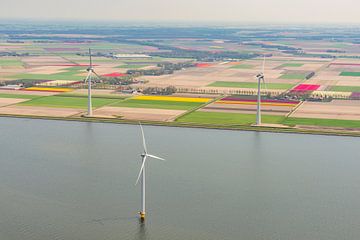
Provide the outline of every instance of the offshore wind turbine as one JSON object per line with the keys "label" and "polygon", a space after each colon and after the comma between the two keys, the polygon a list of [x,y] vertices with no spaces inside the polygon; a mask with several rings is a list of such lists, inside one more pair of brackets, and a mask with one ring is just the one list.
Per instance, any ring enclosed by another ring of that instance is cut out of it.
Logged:
{"label": "offshore wind turbine", "polygon": [[145,199],[146,201],[145,195],[146,191],[145,180],[145,165],[147,158],[151,158],[160,160],[165,161],[165,159],[158,157],[154,155],[148,154],[147,148],[146,145],[145,137],[143,129],[141,123],[139,123],[141,129],[143,146],[143,152],[141,155],[142,163],[138,177],[136,181],[135,185],[137,185],[141,176],[141,211],[139,212],[141,221],[145,220],[146,208]]}
{"label": "offshore wind turbine", "polygon": [[92,60],[91,50],[89,47],[89,66],[87,69],[88,74],[85,80],[85,83],[88,82],[88,107],[87,116],[90,117],[92,116],[92,75],[94,75],[98,77],[100,79],[99,75],[95,72],[93,67]]}
{"label": "offshore wind turbine", "polygon": [[257,107],[256,120],[256,124],[257,126],[261,125],[261,83],[262,81],[265,85],[265,77],[264,73],[265,69],[265,64],[266,58],[264,54],[264,58],[262,68],[262,72],[259,73],[256,77],[258,81],[257,101]]}

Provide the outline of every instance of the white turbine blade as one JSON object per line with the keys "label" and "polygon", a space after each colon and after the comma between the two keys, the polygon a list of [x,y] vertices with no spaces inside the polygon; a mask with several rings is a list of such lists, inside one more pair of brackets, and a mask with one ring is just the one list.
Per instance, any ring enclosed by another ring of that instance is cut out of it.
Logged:
{"label": "white turbine blade", "polygon": [[262,78],[264,86],[266,91],[268,90],[267,87],[267,85],[265,81],[265,67],[266,59],[266,55],[264,54],[263,64],[262,69],[263,77]]}
{"label": "white turbine blade", "polygon": [[101,80],[101,76],[99,75],[93,70],[94,71],[92,71],[95,76],[100,80]]}
{"label": "white turbine blade", "polygon": [[164,161],[167,161],[165,159],[158,157],[154,155],[148,154],[146,154],[147,156],[152,158]]}
{"label": "white turbine blade", "polygon": [[264,56],[262,68],[262,73],[264,74],[265,69],[265,65],[266,57],[264,53]]}
{"label": "white turbine blade", "polygon": [[92,68],[92,57],[91,50],[89,47],[89,58],[90,68]]}
{"label": "white turbine blade", "polygon": [[143,160],[143,162],[140,169],[137,179],[135,185],[137,185],[143,170],[145,165],[147,155],[146,157],[146,154]]}
{"label": "white turbine blade", "polygon": [[146,141],[145,142],[145,137],[144,133],[143,128],[140,122],[139,123],[141,129],[143,144],[143,146],[145,153],[147,152]]}
{"label": "white turbine blade", "polygon": [[85,83],[86,82],[89,80],[91,73],[91,71],[89,71],[85,79]]}

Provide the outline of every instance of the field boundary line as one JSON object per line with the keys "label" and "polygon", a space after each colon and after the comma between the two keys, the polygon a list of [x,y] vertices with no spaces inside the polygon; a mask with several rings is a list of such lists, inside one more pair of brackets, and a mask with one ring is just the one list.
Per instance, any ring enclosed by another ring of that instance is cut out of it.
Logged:
{"label": "field boundary line", "polygon": [[228,95],[221,95],[216,98],[215,98],[210,101],[203,104],[201,104],[201,105],[189,110],[184,113],[179,115],[176,117],[175,117],[173,121],[175,121],[182,117],[183,117],[196,111],[199,109],[203,108],[204,107],[221,99],[222,98],[226,97]]}
{"label": "field boundary line", "polygon": [[293,109],[287,114],[286,113],[285,118],[291,117],[289,116],[294,113],[303,105],[305,101],[303,101],[300,103]]}

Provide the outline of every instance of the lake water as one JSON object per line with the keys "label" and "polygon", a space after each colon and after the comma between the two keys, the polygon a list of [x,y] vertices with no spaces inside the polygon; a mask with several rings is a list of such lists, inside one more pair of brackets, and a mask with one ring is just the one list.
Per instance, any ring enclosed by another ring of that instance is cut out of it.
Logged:
{"label": "lake water", "polygon": [[187,239],[202,240],[234,239],[255,240],[281,239],[304,240],[360,239],[360,138],[213,130],[144,126],[149,152],[167,158],[166,162],[149,160],[147,166],[147,221],[141,224],[136,216],[140,206],[140,186],[134,186],[141,162],[140,154],[142,149],[139,126],[5,118],[0,118],[0,240],[58,240],[62,239],[91,240],[183,240]]}

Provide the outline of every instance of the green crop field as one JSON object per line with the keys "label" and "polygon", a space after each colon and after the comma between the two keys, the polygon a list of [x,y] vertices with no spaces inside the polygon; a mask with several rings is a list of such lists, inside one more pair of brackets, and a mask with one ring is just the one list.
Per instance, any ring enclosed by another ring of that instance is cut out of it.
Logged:
{"label": "green crop field", "polygon": [[25,73],[13,75],[12,74],[11,78],[15,79],[19,79],[38,80],[72,80],[79,81],[84,79],[85,78],[84,76],[80,76],[69,74],[66,72],[61,72],[63,73],[51,74],[37,74]]}
{"label": "green crop field", "polygon": [[[116,99],[123,100],[127,98],[127,97],[121,95],[111,94],[92,94],[92,97],[95,98],[101,98]],[[56,95],[58,96],[65,97],[87,97],[87,93],[65,92],[60,94]]]}
{"label": "green crop field", "polygon": [[301,80],[305,79],[306,75],[305,77],[305,74],[282,74],[284,75],[280,76],[280,79],[296,80]]}
{"label": "green crop field", "polygon": [[349,76],[356,77],[360,77],[360,72],[342,72],[341,71],[340,76]]}
{"label": "green crop field", "polygon": [[[196,111],[179,118],[175,121],[186,123],[208,124],[223,125],[250,125],[255,123],[256,119],[256,114],[246,114],[230,113],[208,112],[204,112]],[[265,123],[280,123],[284,120],[284,116],[263,115],[261,120]]]}
{"label": "green crop field", "polygon": [[0,66],[22,66],[23,64],[19,59],[11,58],[0,58]]}
{"label": "green crop field", "polygon": [[341,92],[360,92],[360,86],[332,86],[330,89],[330,91]]}
{"label": "green crop field", "polygon": [[[221,87],[240,88],[257,88],[257,83],[255,82],[231,82],[221,81],[217,81],[215,82],[210,84],[207,86],[216,87]],[[289,89],[293,87],[295,85],[293,84],[273,83],[269,83],[265,84],[261,84],[262,89],[263,88],[272,89]]]}
{"label": "green crop field", "polygon": [[188,110],[199,106],[203,104],[204,103],[192,102],[186,102],[168,101],[148,100],[143,100],[130,99],[122,101],[112,104],[112,106],[123,107],[144,108],[164,109],[179,110]]}
{"label": "green crop field", "polygon": [[239,65],[235,65],[230,68],[237,69],[251,69],[255,67],[253,65],[245,64],[237,64]]}
{"label": "green crop field", "polygon": [[[43,97],[35,99],[22,103],[21,103],[17,105],[28,106],[40,106],[47,107],[68,108],[73,108],[86,109],[87,107],[87,98],[85,97],[75,97],[50,96],[46,97]],[[119,101],[119,99],[99,98],[93,98],[92,100],[92,104],[95,108],[99,107]]]}
{"label": "green crop field", "polygon": [[305,64],[297,63],[287,63],[283,64],[280,66],[281,68],[288,67],[301,67]]}
{"label": "green crop field", "polygon": [[301,125],[323,126],[334,127],[357,128],[360,128],[360,121],[358,120],[348,120],[328,119],[322,119],[302,118],[286,118],[282,123],[290,126]]}
{"label": "green crop field", "polygon": [[0,98],[11,98],[26,99],[34,99],[42,97],[42,96],[35,95],[19,94],[12,94],[0,93]]}

